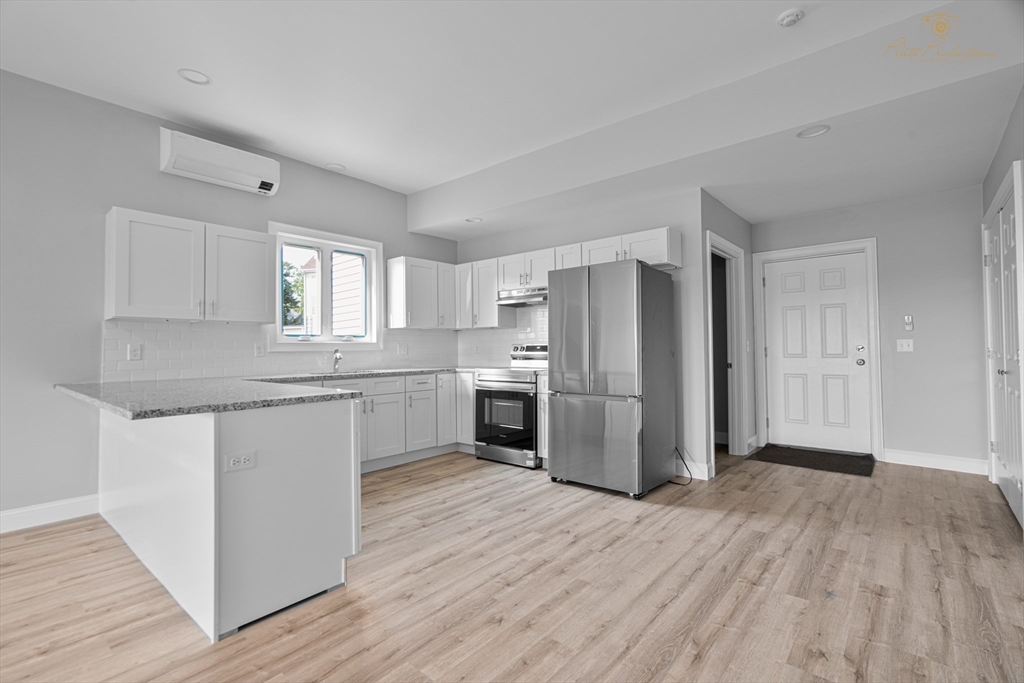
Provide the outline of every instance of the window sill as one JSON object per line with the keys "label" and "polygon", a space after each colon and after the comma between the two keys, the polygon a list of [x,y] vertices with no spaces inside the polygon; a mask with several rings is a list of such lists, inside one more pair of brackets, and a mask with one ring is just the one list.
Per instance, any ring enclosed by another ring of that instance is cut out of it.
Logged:
{"label": "window sill", "polygon": [[355,341],[351,342],[335,341],[310,341],[306,342],[271,340],[268,346],[268,351],[272,353],[285,352],[328,352],[338,349],[342,351],[379,351],[383,349],[383,341],[364,342]]}

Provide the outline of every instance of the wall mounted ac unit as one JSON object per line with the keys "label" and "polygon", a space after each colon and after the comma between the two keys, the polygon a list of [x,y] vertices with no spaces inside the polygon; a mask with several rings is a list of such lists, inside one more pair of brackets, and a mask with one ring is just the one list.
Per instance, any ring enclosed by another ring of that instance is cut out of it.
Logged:
{"label": "wall mounted ac unit", "polygon": [[279,161],[161,127],[160,132],[161,147],[160,171],[245,191],[270,196],[277,192],[280,180],[280,166]]}

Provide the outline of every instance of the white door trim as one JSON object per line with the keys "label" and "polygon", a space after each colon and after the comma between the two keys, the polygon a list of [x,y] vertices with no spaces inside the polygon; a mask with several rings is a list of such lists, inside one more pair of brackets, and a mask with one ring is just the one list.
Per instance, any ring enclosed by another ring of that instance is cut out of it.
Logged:
{"label": "white door trim", "polygon": [[729,454],[746,455],[749,451],[747,445],[745,399],[748,393],[745,350],[747,341],[745,291],[745,251],[712,231],[706,231],[705,248],[705,280],[707,335],[705,364],[706,372],[706,399],[708,408],[707,431],[707,458],[709,479],[715,477],[714,385],[712,303],[712,253],[726,259],[727,305],[728,312],[727,335],[728,355],[732,364],[732,371],[729,376]]}
{"label": "white door trim", "polygon": [[[998,212],[1008,202],[1015,187],[1021,187],[1022,161],[1014,161],[989,205],[980,226],[980,233],[982,241],[982,254],[987,256],[987,246],[985,238],[985,227],[990,225]],[[988,368],[988,360],[986,356],[986,374],[987,442],[985,446],[988,456],[988,475],[990,482],[997,483],[995,456],[990,444],[997,440],[994,431],[994,407],[992,403],[992,378]],[[989,336],[990,327],[987,315],[989,308],[989,290],[986,271],[984,266],[981,270],[983,281],[983,304],[986,317],[985,322],[986,352],[993,347]],[[1022,216],[1023,207],[1019,203],[1015,208],[1016,216]],[[1020,301],[1024,301],[1024,297],[1019,289],[1018,296]],[[1018,252],[1019,262],[1024,263],[1023,255]],[[1024,249],[1024,245],[1018,240],[1018,250]],[[1014,200],[1019,201],[1022,193],[1018,192]],[[1020,332],[1020,338],[1024,340],[1024,328]],[[1024,287],[1024,277],[1017,287]],[[1021,324],[1024,325],[1024,316],[1020,316]]]}
{"label": "white door trim", "polygon": [[878,319],[877,253],[875,237],[866,239],[763,252],[753,254],[754,288],[755,362],[756,416],[757,447],[767,444],[767,369],[765,359],[765,265],[769,263],[864,252],[867,268],[866,277],[869,339],[868,360],[870,367],[870,389],[871,447],[873,456],[880,461],[885,461],[882,413],[880,337]]}

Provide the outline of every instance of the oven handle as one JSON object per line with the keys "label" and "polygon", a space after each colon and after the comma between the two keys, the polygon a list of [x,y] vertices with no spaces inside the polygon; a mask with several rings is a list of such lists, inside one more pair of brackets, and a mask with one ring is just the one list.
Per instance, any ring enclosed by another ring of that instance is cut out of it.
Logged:
{"label": "oven handle", "polygon": [[487,382],[478,380],[475,384],[475,388],[489,390],[500,390],[517,392],[532,395],[537,391],[534,384],[527,385],[520,383],[511,383]]}

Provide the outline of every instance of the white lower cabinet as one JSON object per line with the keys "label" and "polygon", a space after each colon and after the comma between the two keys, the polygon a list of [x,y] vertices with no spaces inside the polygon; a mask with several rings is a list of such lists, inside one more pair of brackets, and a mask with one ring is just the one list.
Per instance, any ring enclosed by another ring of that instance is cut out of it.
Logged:
{"label": "white lower cabinet", "polygon": [[457,408],[456,391],[457,377],[455,373],[437,374],[437,445],[444,445],[456,443],[457,419]]}
{"label": "white lower cabinet", "polygon": [[370,396],[367,417],[367,461],[406,452],[406,408],[405,393],[390,394]]}
{"label": "white lower cabinet", "polygon": [[435,390],[421,391],[405,393],[406,402],[405,433],[406,438],[405,451],[414,451],[437,446],[437,402]]}
{"label": "white lower cabinet", "polygon": [[475,405],[474,372],[458,372],[457,377],[456,423],[456,441],[460,444],[471,446],[475,445]]}

